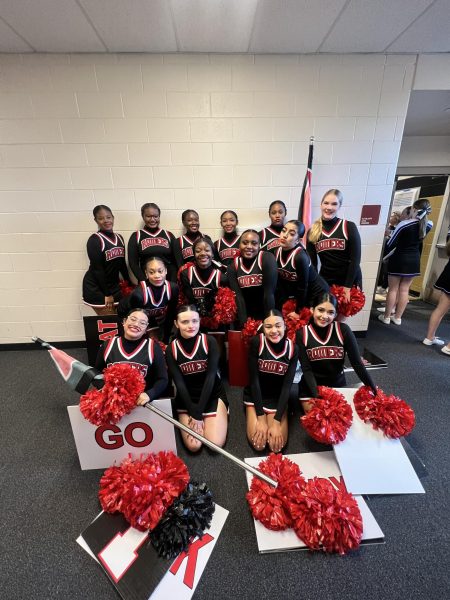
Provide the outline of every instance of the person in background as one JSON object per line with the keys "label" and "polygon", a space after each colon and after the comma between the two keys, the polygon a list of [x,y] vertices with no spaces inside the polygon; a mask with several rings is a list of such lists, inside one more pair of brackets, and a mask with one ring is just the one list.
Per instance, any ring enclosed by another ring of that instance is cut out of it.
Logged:
{"label": "person in background", "polygon": [[[380,270],[378,278],[377,283],[376,293],[380,295],[385,295],[388,285],[388,279],[387,266],[386,262],[382,260],[381,263]],[[384,256],[385,252],[384,251],[386,243],[396,226],[401,220],[401,215],[399,211],[395,211],[390,215],[388,226],[386,227],[385,234],[381,256]]]}
{"label": "person in background", "polygon": [[228,210],[221,213],[220,222],[223,232],[223,236],[214,243],[218,253],[220,262],[227,267],[239,253],[239,248],[240,236],[237,232],[238,218],[237,214],[232,210]]}
{"label": "person in background", "polygon": [[261,250],[274,252],[279,247],[279,236],[283,227],[287,212],[285,204],[280,200],[276,200],[269,205],[269,215],[271,223],[270,226],[266,227],[259,232],[259,235],[261,243]]}

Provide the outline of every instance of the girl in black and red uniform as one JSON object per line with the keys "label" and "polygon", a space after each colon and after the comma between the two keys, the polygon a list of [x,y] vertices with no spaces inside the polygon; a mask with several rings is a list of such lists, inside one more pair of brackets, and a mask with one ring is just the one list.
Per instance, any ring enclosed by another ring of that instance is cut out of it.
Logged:
{"label": "girl in black and red uniform", "polygon": [[347,354],[354,370],[363,383],[371,388],[376,394],[376,387],[370,375],[362,363],[360,354],[354,334],[346,323],[335,322],[337,302],[335,297],[327,293],[323,293],[314,299],[312,307],[312,317],[309,325],[305,326],[297,332],[296,341],[299,351],[299,358],[303,374],[299,387],[299,395],[305,411],[309,410],[311,406],[309,399],[318,397],[317,386],[340,387],[346,387],[344,368],[345,355]]}
{"label": "girl in black and red uniform", "polygon": [[[166,349],[166,361],[177,390],[175,404],[180,422],[202,435],[219,446],[223,446],[226,440],[228,421],[228,403],[218,369],[219,361],[219,350],[214,337],[199,333],[200,323],[200,318],[195,305],[182,305],[177,310],[177,316],[175,322],[178,332],[177,336]],[[188,449],[196,453],[201,447],[201,442],[182,431],[182,439]]]}
{"label": "girl in black and red uniform", "polygon": [[277,310],[271,310],[263,321],[263,332],[253,337],[250,343],[249,356],[249,366],[250,386],[244,389],[244,403],[246,407],[247,435],[249,441],[256,450],[263,450],[267,443],[271,451],[280,452],[287,442],[288,432],[287,405],[296,369],[298,357],[297,347],[285,335],[285,326],[281,313]]}
{"label": "girl in black and red uniform", "polygon": [[146,384],[145,391],[140,394],[137,400],[137,405],[143,405],[162,396],[167,388],[168,380],[167,371],[163,353],[158,343],[145,336],[148,324],[148,317],[143,309],[132,309],[123,322],[123,335],[114,337],[103,344],[98,353],[95,368],[101,372],[108,366],[114,364],[126,363],[139,370],[144,377]]}
{"label": "girl in black and red uniform", "polygon": [[[186,233],[175,240],[174,247],[174,255],[177,268],[178,269],[185,264],[193,261],[193,245],[196,240],[202,237],[208,238],[211,241],[208,235],[203,235],[200,231],[199,215],[195,210],[187,209],[182,214],[182,221],[183,225],[186,230]],[[219,259],[216,250],[214,258]]]}
{"label": "girl in black and red uniform", "polygon": [[146,281],[141,281],[129,298],[129,305],[134,308],[138,307],[144,309],[149,319],[149,335],[161,340],[167,344],[173,327],[173,323],[175,316],[179,293],[177,284],[167,280],[167,269],[165,263],[162,258],[154,257],[147,258],[144,268],[146,277]]}
{"label": "girl in black and red uniform", "polygon": [[146,278],[144,270],[144,266],[148,258],[155,256],[163,259],[169,271],[169,280],[176,280],[176,271],[175,262],[173,254],[173,246],[175,239],[174,235],[169,231],[160,228],[160,208],[155,203],[146,203],[141,208],[141,215],[144,222],[144,228],[132,233],[129,239],[128,246],[128,258],[130,267],[138,282],[145,281]]}
{"label": "girl in black and red uniform", "polygon": [[269,252],[260,251],[260,242],[258,234],[255,230],[248,229],[241,235],[240,246],[240,256],[235,258],[233,262],[228,267],[227,271],[230,288],[235,291],[239,325],[243,326],[249,316],[254,319],[262,320],[265,314],[275,307],[275,291],[278,277],[276,260],[273,254]]}
{"label": "girl in black and red uniform", "polygon": [[114,217],[110,208],[104,205],[98,205],[93,210],[94,219],[100,230],[90,236],[87,243],[87,251],[90,262],[89,268],[84,277],[82,289],[84,303],[92,307],[98,315],[115,314],[115,308],[121,298],[119,282],[121,276],[126,282],[130,281],[125,259],[125,249],[123,237],[113,231]]}
{"label": "girl in black and red uniform", "polygon": [[334,284],[344,287],[345,301],[350,302],[350,290],[353,286],[362,287],[362,275],[360,267],[361,253],[361,241],[357,227],[353,222],[338,218],[337,213],[343,202],[343,195],[338,189],[331,189],[325,193],[320,204],[321,215],[308,232],[307,250],[316,269],[319,257],[321,265],[319,273],[330,286]]}
{"label": "girl in black and red uniform", "polygon": [[223,236],[214,243],[219,255],[219,260],[223,265],[228,266],[239,253],[239,248],[240,236],[236,230],[238,223],[238,218],[237,213],[231,210],[224,211],[220,218],[220,223],[224,233]]}
{"label": "girl in black and red uniform", "polygon": [[319,276],[301,242],[305,229],[303,223],[297,220],[290,220],[284,226],[280,235],[280,246],[275,253],[278,270],[278,280],[276,296],[277,307],[281,309],[285,301],[291,298],[296,299],[296,312],[289,315],[295,318],[303,307],[309,306],[312,299],[320,293],[329,291],[329,285]]}
{"label": "girl in black and red uniform", "polygon": [[279,236],[283,228],[287,210],[285,204],[280,200],[276,200],[269,205],[269,215],[271,222],[270,226],[266,227],[259,232],[259,235],[261,243],[261,249],[274,252],[279,246]]}

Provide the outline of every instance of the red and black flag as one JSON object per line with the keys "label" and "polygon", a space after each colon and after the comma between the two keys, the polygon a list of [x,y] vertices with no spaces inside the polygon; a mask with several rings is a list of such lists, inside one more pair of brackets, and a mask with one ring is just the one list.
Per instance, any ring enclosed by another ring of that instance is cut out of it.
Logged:
{"label": "red and black flag", "polygon": [[[299,205],[298,218],[305,226],[305,232],[308,231],[311,225],[311,185],[312,173],[313,151],[313,146],[314,138],[311,136],[310,141],[308,157],[307,168],[305,176]],[[306,240],[306,232],[305,234],[304,242]]]}

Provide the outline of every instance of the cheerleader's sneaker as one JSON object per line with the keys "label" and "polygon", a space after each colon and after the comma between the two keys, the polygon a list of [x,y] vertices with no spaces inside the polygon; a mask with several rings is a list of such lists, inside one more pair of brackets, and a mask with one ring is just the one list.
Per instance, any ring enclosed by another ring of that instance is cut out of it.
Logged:
{"label": "cheerleader's sneaker", "polygon": [[437,337],[435,337],[431,340],[427,338],[424,338],[422,342],[425,345],[430,346],[435,345],[442,346],[445,344],[444,340],[441,339]]}
{"label": "cheerleader's sneaker", "polygon": [[442,349],[441,347],[441,352],[445,354],[450,356],[450,348],[446,346],[445,345]]}
{"label": "cheerleader's sneaker", "polygon": [[390,324],[391,320],[391,318],[389,317],[385,317],[384,314],[380,314],[379,316],[378,314],[378,320],[385,324]]}
{"label": "cheerleader's sneaker", "polygon": [[396,318],[395,316],[391,316],[391,320],[394,324],[399,326],[399,324],[400,326],[402,321],[401,318]]}

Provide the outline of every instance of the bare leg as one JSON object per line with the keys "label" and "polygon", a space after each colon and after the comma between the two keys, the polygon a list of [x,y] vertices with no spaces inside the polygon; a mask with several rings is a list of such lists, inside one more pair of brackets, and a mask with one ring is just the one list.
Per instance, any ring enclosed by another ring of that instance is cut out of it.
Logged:
{"label": "bare leg", "polygon": [[204,437],[213,442],[220,447],[224,446],[227,437],[228,421],[228,415],[226,407],[223,401],[219,398],[216,417],[209,417],[204,419]]}
{"label": "bare leg", "polygon": [[[181,430],[181,434],[184,445],[192,452],[196,452],[200,450],[202,443],[185,432]],[[182,413],[178,415],[179,422],[187,426],[188,426],[189,420],[189,415],[186,413]]]}
{"label": "bare leg", "polygon": [[396,307],[395,314],[395,318],[401,318],[405,310],[409,300],[409,291],[413,278],[411,277],[401,277],[398,294],[398,301]]}
{"label": "bare leg", "polygon": [[252,447],[259,451],[263,450],[265,448],[267,441],[267,437],[262,445],[258,445],[254,443],[253,438],[255,433],[257,421],[256,409],[252,406],[246,406],[246,412],[247,436],[248,440]]}
{"label": "bare leg", "polygon": [[[275,449],[272,447],[270,437],[268,441],[270,449],[273,452],[281,451],[284,446],[286,445],[288,437],[288,424],[287,411],[285,411],[282,417],[281,422],[281,429],[283,440],[283,444],[281,448]],[[273,423],[275,414],[268,414],[267,419],[269,430]]]}
{"label": "bare leg", "polygon": [[389,284],[388,291],[386,299],[386,305],[384,315],[385,319],[386,318],[390,317],[393,309],[397,302],[400,283],[400,277],[395,275],[388,275],[388,280]]}
{"label": "bare leg", "polygon": [[429,320],[427,333],[426,337],[430,340],[433,340],[435,337],[436,331],[446,313],[450,310],[450,295],[449,295],[441,291],[439,299],[438,304],[432,313]]}

